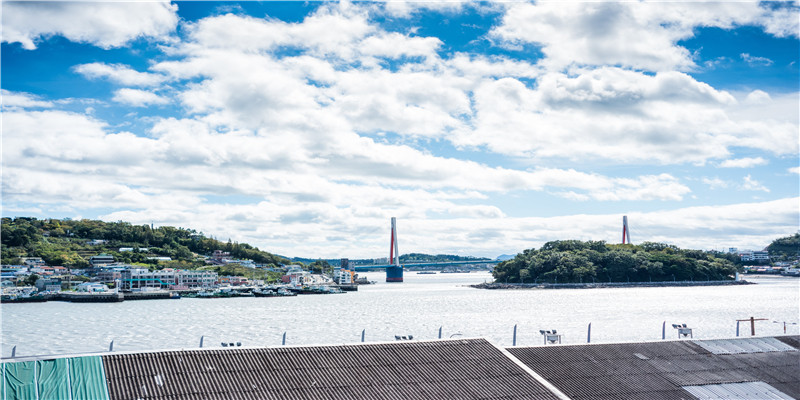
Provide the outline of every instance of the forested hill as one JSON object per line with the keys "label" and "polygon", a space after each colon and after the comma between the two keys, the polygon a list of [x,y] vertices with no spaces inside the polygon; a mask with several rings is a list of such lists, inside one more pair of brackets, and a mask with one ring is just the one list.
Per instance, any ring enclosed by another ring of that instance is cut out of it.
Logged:
{"label": "forested hill", "polygon": [[[20,257],[42,257],[48,265],[61,265],[71,267],[88,267],[88,256],[103,252],[113,255],[118,261],[147,263],[147,256],[169,257],[178,261],[181,267],[189,267],[203,265],[196,258],[195,254],[206,255],[218,250],[230,252],[231,256],[238,259],[250,259],[260,264],[289,264],[288,260],[244,243],[224,242],[206,237],[192,229],[188,229],[165,226],[153,228],[149,225],[135,225],[125,222],[105,222],[97,220],[70,220],[21,218],[2,218],[2,264],[12,264]],[[117,252],[122,247],[148,250],[144,251]],[[89,245],[90,240],[104,240],[108,242],[98,245]]]}
{"label": "forested hill", "polygon": [[590,282],[636,282],[686,280],[719,280],[732,279],[737,269],[735,262],[736,256],[719,253],[696,250],[683,250],[671,245],[656,243],[645,243],[638,245],[607,244],[602,241],[592,241],[565,240],[548,242],[540,250],[532,249],[526,250],[510,260],[498,264],[493,273],[496,283],[535,283],[547,282],[551,283]]}
{"label": "forested hill", "polygon": [[800,233],[796,233],[793,235],[777,239],[770,244],[767,249],[771,257],[795,258],[800,256]]}

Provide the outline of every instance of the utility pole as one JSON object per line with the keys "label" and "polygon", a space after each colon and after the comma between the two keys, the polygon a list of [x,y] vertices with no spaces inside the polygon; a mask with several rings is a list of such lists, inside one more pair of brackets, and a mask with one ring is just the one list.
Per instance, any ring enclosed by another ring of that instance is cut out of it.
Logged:
{"label": "utility pole", "polygon": [[[762,318],[756,319],[753,317],[748,318],[750,319],[737,320],[737,327],[739,322],[744,322],[749,321],[751,326],[751,336],[755,336],[755,321],[768,320],[767,318]],[[738,333],[738,328],[737,330],[737,335]]]}

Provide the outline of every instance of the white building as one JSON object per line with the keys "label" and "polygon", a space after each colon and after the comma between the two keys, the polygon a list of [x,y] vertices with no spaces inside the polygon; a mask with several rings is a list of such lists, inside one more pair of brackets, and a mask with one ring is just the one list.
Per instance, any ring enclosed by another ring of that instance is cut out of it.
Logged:
{"label": "white building", "polygon": [[764,261],[768,262],[770,258],[767,251],[747,251],[740,253],[741,261],[754,261],[759,262]]}
{"label": "white building", "polygon": [[131,268],[122,272],[121,280],[123,290],[130,290],[144,288],[162,288],[177,289],[203,287],[209,287],[214,285],[217,280],[217,273],[208,271],[184,270],[167,269],[151,271],[145,268]]}

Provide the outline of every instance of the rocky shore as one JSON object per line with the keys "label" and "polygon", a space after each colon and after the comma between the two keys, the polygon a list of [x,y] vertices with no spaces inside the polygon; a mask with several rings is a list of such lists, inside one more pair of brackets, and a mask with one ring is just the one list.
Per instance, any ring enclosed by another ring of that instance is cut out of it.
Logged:
{"label": "rocky shore", "polygon": [[584,283],[563,283],[559,284],[551,283],[482,283],[469,286],[481,289],[580,289],[603,288],[647,287],[673,287],[710,286],[737,285],[746,285],[754,283],[743,280],[736,281],[732,280],[725,280],[721,281],[676,281],[654,282],[606,282]]}

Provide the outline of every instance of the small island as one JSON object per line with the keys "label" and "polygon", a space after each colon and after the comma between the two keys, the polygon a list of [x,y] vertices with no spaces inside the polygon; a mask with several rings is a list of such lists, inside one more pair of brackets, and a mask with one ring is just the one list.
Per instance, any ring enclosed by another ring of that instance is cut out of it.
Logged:
{"label": "small island", "polygon": [[[529,249],[497,265],[493,272],[494,282],[472,285],[477,288],[492,289],[567,288],[675,286],[686,286],[744,284],[748,282],[735,279],[737,273],[745,271],[738,254],[713,251],[689,250],[662,243],[645,242],[639,245],[625,244],[608,244],[603,241],[558,240],[545,243],[540,249]],[[798,234],[787,238],[776,239],[783,247],[787,247],[785,241],[792,239],[797,240]],[[794,251],[796,257],[797,245],[789,245],[790,251]]]}

